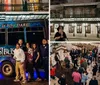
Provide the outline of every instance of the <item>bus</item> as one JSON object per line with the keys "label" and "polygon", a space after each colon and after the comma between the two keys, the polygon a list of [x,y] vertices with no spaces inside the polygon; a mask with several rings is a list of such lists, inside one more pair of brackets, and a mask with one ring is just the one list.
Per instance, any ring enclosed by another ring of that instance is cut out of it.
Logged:
{"label": "bus", "polygon": [[8,13],[2,14],[1,12],[0,17],[0,71],[1,71],[3,75],[7,76],[11,76],[14,72],[15,59],[14,61],[12,54],[13,56],[13,51],[15,47],[15,46],[19,39],[21,39],[25,42],[24,43],[28,42],[31,43],[38,43],[36,44],[40,45],[43,38],[49,39],[49,28],[48,30],[49,26],[48,24],[49,15],[46,13],[19,13],[21,14],[14,13],[10,14]]}

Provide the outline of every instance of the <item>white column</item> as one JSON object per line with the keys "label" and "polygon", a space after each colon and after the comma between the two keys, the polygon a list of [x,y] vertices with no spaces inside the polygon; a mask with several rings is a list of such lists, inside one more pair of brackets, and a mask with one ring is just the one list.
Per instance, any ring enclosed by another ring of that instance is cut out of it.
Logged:
{"label": "white column", "polygon": [[86,27],[85,29],[85,23],[83,23],[82,26],[82,35],[85,36],[85,31]]}
{"label": "white column", "polygon": [[77,34],[77,24],[75,22],[74,27],[75,25],[74,29],[75,37]]}

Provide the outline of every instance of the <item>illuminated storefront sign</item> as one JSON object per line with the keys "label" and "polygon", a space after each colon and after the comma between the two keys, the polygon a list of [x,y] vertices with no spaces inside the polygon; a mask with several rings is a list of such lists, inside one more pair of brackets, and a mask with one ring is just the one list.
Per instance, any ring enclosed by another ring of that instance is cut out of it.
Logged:
{"label": "illuminated storefront sign", "polygon": [[27,27],[43,27],[43,25],[39,22],[34,22],[26,23],[22,23],[10,22],[0,22],[0,28],[14,28]]}
{"label": "illuminated storefront sign", "polygon": [[64,18],[62,19],[51,19],[51,21],[100,21],[100,18]]}

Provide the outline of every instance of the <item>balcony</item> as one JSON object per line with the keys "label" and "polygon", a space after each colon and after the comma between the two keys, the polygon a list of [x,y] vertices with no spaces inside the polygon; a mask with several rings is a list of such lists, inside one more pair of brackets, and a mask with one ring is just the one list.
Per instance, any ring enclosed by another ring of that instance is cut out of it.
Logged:
{"label": "balcony", "polygon": [[26,4],[16,4],[12,5],[14,4],[8,5],[4,4],[0,4],[0,12],[2,12],[9,11],[7,12],[14,11],[37,11],[35,12],[40,11],[48,11],[49,9],[49,4],[47,3],[28,3]]}
{"label": "balcony", "polygon": [[54,18],[56,19],[57,18],[63,19],[61,18],[93,18],[100,17],[100,16],[96,16],[95,14],[72,14],[74,15],[68,14],[61,14],[57,13],[59,14],[51,14],[51,18],[55,19]]}

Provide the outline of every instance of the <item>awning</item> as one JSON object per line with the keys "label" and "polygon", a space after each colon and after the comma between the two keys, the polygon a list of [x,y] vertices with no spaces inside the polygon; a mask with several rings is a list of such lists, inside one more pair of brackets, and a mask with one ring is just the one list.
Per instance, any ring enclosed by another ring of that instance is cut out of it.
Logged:
{"label": "awning", "polygon": [[0,13],[0,21],[23,21],[27,20],[25,21],[29,20],[27,21],[37,19],[38,20],[45,19],[49,19],[49,17],[48,13],[41,13],[37,12],[39,13],[34,13],[30,12],[26,13],[20,12],[22,13],[17,13],[13,12],[15,13]]}

